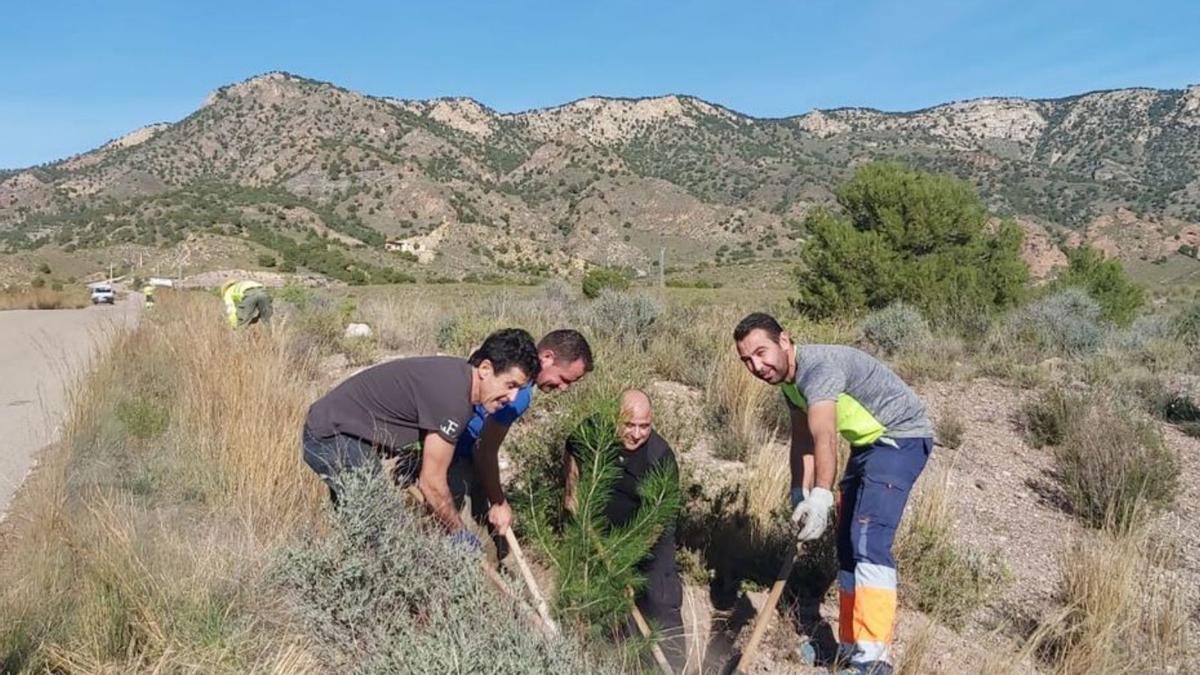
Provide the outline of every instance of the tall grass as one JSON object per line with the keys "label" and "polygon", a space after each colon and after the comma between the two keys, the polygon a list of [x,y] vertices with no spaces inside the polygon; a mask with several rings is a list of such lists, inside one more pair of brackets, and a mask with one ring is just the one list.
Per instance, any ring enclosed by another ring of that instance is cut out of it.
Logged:
{"label": "tall grass", "polygon": [[1060,609],[1044,619],[1030,640],[1030,648],[1059,675],[1100,675],[1153,672],[1183,672],[1188,650],[1188,615],[1179,600],[1179,593],[1162,574],[1164,547],[1155,545],[1151,534],[1146,531],[1133,531],[1120,534],[1105,532],[1081,536],[1063,556]]}
{"label": "tall grass", "polygon": [[714,436],[714,454],[722,459],[745,460],[752,451],[767,443],[773,436],[778,426],[778,410],[771,409],[771,405],[783,407],[778,389],[767,385],[749,373],[731,347],[719,355],[711,370],[705,394],[705,408],[710,428]]}
{"label": "tall grass", "polygon": [[91,303],[87,292],[82,290],[75,290],[69,291],[40,288],[0,292],[0,311],[9,310],[32,309],[40,310],[55,309],[76,309],[86,307]]}
{"label": "tall grass", "polygon": [[61,443],[49,451],[14,506],[11,537],[0,561],[0,613],[6,617],[0,636],[0,663],[4,672],[277,672],[294,667],[303,673],[307,661],[290,629],[267,627],[275,621],[262,592],[263,572],[275,544],[310,530],[320,501],[317,484],[299,462],[298,424],[309,396],[304,367],[297,367],[288,328],[236,334],[228,330],[211,298],[177,295],[161,301],[145,324],[115,336],[110,351],[72,393]]}

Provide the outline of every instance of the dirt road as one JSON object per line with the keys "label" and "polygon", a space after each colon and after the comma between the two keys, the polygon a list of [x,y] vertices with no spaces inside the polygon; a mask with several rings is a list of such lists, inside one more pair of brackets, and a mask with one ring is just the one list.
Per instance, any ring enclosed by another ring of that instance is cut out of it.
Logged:
{"label": "dirt road", "polygon": [[10,499],[34,464],[37,451],[55,439],[61,426],[69,387],[86,368],[97,348],[105,343],[116,327],[136,320],[141,304],[140,294],[132,294],[117,306],[102,306],[76,310],[32,310],[0,311],[0,520],[7,509]]}

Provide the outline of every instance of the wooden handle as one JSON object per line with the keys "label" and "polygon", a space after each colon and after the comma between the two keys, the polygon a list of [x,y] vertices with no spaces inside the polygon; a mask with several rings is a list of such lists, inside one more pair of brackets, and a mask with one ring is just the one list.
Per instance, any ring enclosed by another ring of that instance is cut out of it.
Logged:
{"label": "wooden handle", "polygon": [[[559,633],[557,626],[549,617],[548,610],[544,610],[545,603],[532,580],[532,576],[523,558],[519,553],[519,547],[510,529],[506,533],[506,538],[513,549],[523,573],[527,573],[526,581],[539,605],[538,611],[535,615],[528,605],[524,605],[496,571],[489,566],[486,560],[481,561],[481,568],[486,578],[504,594],[512,599],[516,600],[521,608],[528,613],[528,617],[541,632],[548,637],[556,637]],[[425,504],[425,498],[417,486],[411,485],[406,488],[407,495],[418,504]]]}
{"label": "wooden handle", "polygon": [[[651,652],[654,659],[665,675],[675,675],[673,670],[658,644],[651,642]],[[632,608],[632,615],[637,626],[642,635],[649,641],[651,637],[651,631],[649,625],[635,603]],[[627,589],[631,596],[632,594],[632,589]]]}
{"label": "wooden handle", "polygon": [[557,635],[559,631],[557,626],[550,615],[549,608],[526,561],[519,543],[510,527],[505,532],[504,536],[517,562],[522,575],[529,590],[534,599],[537,611],[551,631]]}
{"label": "wooden handle", "polygon": [[780,570],[763,607],[757,614],[749,640],[737,664],[735,672],[742,675],[747,673],[755,655],[759,644],[774,613],[775,608],[781,596],[796,559],[797,551],[795,547],[789,547],[789,551]]}

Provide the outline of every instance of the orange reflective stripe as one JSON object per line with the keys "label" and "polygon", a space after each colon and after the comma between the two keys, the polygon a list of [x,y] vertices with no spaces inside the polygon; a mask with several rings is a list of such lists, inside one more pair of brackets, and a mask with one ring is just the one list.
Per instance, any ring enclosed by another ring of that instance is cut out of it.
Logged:
{"label": "orange reflective stripe", "polygon": [[870,642],[891,643],[897,609],[897,595],[895,590],[857,586],[854,594],[852,632],[854,642]]}

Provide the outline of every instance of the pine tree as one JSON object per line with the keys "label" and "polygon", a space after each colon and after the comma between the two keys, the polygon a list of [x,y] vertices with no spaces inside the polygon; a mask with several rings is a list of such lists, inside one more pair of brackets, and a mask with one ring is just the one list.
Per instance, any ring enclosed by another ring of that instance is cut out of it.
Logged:
{"label": "pine tree", "polygon": [[532,491],[526,504],[524,517],[529,533],[556,573],[555,610],[562,619],[598,628],[611,628],[627,620],[634,604],[628,589],[641,590],[647,581],[638,568],[662,533],[676,522],[682,500],[677,473],[673,466],[658,465],[648,472],[638,487],[642,503],[635,517],[623,527],[610,527],[604,513],[619,475],[617,458],[622,450],[617,434],[617,413],[614,405],[608,405],[588,417],[573,430],[568,442],[576,449],[580,475],[576,489],[576,513],[555,526],[555,515],[561,508],[561,488],[545,485]]}

